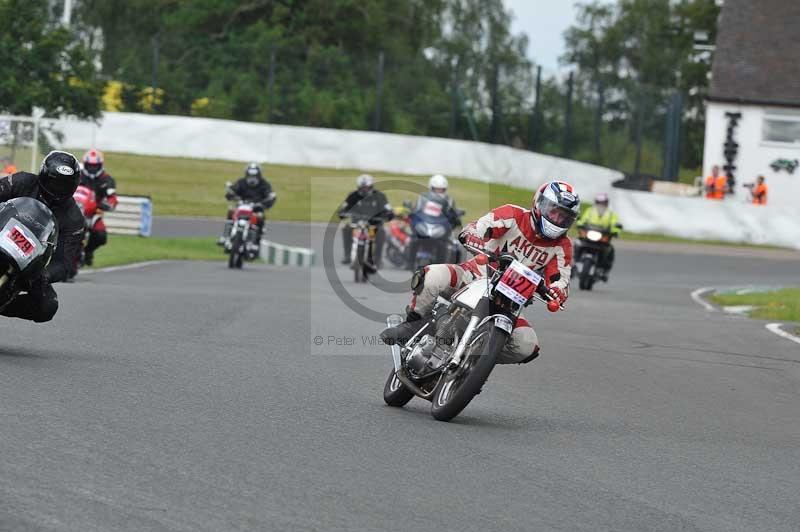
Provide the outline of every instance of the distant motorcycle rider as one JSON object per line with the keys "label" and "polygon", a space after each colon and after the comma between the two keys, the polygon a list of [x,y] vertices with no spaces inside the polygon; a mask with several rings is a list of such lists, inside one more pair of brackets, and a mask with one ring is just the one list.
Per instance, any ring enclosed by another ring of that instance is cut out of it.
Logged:
{"label": "distant motorcycle rider", "polygon": [[[252,161],[246,168],[245,175],[228,188],[225,196],[228,201],[238,199],[254,203],[254,210],[258,218],[258,231],[255,242],[260,242],[264,225],[264,212],[274,206],[277,197],[269,182],[264,179],[260,166]],[[219,245],[224,244],[230,235],[233,223],[232,218],[234,210],[229,208],[227,215],[227,220],[223,235],[219,239]]]}
{"label": "distant motorcycle rider", "polygon": [[[605,193],[600,193],[595,196],[594,205],[585,211],[579,218],[576,224],[578,227],[586,225],[596,226],[606,230],[613,236],[618,236],[620,227],[617,214],[609,208],[609,196]],[[606,252],[599,257],[598,266],[602,271],[599,275],[606,281],[613,265],[615,257],[615,252],[613,247],[609,241]],[[576,243],[575,255],[578,256],[580,246]]]}
{"label": "distant motorcycle rider", "polygon": [[[385,194],[374,188],[374,178],[368,174],[362,174],[357,177],[356,181],[357,189],[349,194],[338,210],[340,219],[345,218],[351,211],[356,210],[369,216],[377,222],[393,219],[394,214],[393,210]],[[348,224],[342,224],[342,233],[344,256],[342,263],[347,264],[351,263],[352,232]],[[373,254],[373,261],[376,266],[380,266],[385,237],[382,231],[378,231],[375,238],[375,248]]]}
{"label": "distant motorcycle rider", "polygon": [[[448,181],[444,175],[436,174],[429,179],[428,186],[428,192],[420,195],[417,201],[414,211],[423,211],[428,203],[431,202],[438,204],[451,226],[454,228],[461,225],[460,215],[464,211],[460,211],[456,208],[454,199],[447,193],[448,189]],[[418,240],[412,237],[408,254],[408,265],[409,269],[413,268],[414,261],[417,253],[418,244]]]}
{"label": "distant motorcycle rider", "polygon": [[[102,152],[93,148],[84,154],[79,184],[87,187],[94,191],[99,209],[106,212],[114,211],[118,203],[115,180],[111,176],[104,168],[104,158]],[[94,252],[100,247],[106,244],[108,240],[107,230],[103,219],[99,218],[89,230],[90,234],[84,254],[84,264],[92,266]]]}
{"label": "distant motorcycle rider", "polygon": [[[507,253],[530,268],[542,271],[545,282],[541,289],[548,298],[562,303],[567,299],[572,263],[572,244],[566,234],[579,214],[580,199],[571,185],[562,181],[552,181],[541,186],[535,194],[530,209],[508,204],[497,208],[467,226],[458,238],[464,244],[495,253]],[[413,293],[405,321],[396,327],[388,328],[380,334],[386,344],[405,343],[425,324],[439,295],[449,296],[462,286],[487,275],[486,266],[480,266],[474,258],[461,264],[433,264],[415,272],[411,285]],[[535,331],[524,318],[519,317],[505,350],[501,353],[498,363],[527,363],[539,356],[539,342]]]}
{"label": "distant motorcycle rider", "polygon": [[20,197],[34,198],[48,206],[54,215],[58,229],[58,240],[51,261],[41,276],[30,281],[29,286],[2,311],[2,316],[15,317],[36,322],[46,322],[51,320],[58,310],[58,299],[52,283],[65,281],[74,271],[80,251],[84,225],[83,215],[72,197],[79,183],[80,166],[77,160],[72,154],[61,151],[52,151],[44,159],[38,175],[26,172],[18,172],[0,179],[0,202]]}

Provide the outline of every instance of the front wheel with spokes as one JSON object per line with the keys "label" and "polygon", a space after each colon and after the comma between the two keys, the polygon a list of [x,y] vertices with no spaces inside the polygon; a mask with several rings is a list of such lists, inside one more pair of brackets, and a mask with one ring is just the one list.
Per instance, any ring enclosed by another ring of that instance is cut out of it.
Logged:
{"label": "front wheel with spokes", "polygon": [[462,363],[453,370],[448,370],[440,380],[434,392],[432,400],[431,413],[434,418],[441,421],[449,421],[461,412],[480,391],[495,365],[498,355],[505,345],[508,337],[507,333],[495,327],[493,321],[489,321],[476,330],[470,343],[467,347]]}

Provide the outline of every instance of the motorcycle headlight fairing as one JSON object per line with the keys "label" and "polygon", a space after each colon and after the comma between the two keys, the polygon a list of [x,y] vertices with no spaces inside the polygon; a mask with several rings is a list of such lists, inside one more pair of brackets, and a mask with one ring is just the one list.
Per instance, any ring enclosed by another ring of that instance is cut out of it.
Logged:
{"label": "motorcycle headlight fairing", "polygon": [[589,230],[586,234],[586,238],[591,241],[596,242],[600,241],[602,238],[602,234],[600,231],[594,230]]}

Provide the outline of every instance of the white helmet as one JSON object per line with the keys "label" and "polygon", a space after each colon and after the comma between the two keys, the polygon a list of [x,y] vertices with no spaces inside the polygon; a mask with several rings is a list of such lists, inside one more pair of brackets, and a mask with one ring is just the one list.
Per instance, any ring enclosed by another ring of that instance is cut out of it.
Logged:
{"label": "white helmet", "polygon": [[357,188],[361,188],[372,187],[374,184],[374,179],[371,175],[367,174],[362,174],[357,177],[356,182]]}
{"label": "white helmet", "polygon": [[431,192],[444,193],[447,191],[448,185],[448,181],[444,175],[438,174],[434,174],[429,180],[428,186]]}
{"label": "white helmet", "polygon": [[556,239],[562,237],[569,229],[580,213],[580,199],[571,185],[563,181],[551,181],[541,186],[533,197],[531,213],[533,225],[539,234],[548,239]]}

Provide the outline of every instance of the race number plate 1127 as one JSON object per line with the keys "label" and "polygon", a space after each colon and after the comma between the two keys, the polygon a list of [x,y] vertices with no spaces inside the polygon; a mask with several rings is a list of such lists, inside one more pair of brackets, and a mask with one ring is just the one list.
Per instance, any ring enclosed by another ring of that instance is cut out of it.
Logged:
{"label": "race number plate 1127", "polygon": [[515,260],[503,274],[497,286],[498,291],[519,305],[523,305],[532,298],[538,286],[542,281],[542,277],[538,274],[520,262]]}

